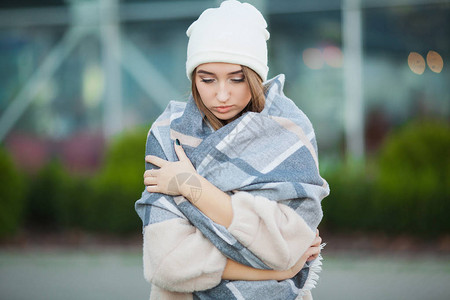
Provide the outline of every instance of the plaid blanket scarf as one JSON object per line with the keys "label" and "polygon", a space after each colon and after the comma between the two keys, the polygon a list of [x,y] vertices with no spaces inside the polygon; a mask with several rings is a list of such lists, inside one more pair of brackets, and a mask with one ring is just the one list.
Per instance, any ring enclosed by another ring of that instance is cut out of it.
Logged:
{"label": "plaid blanket scarf", "polygon": [[[311,123],[301,110],[283,94],[284,75],[280,75],[264,83],[269,86],[264,110],[260,113],[248,112],[215,132],[203,119],[204,117],[195,104],[192,98],[186,103],[171,101],[164,113],[153,123],[147,139],[146,154],[152,154],[170,161],[177,160],[173,145],[175,139],[179,138],[187,155],[199,174],[223,191],[231,195],[237,191],[243,191],[285,204],[297,212],[314,232],[322,218],[321,201],[329,192],[328,184],[319,176],[316,140]],[[240,263],[257,268],[270,269],[267,265],[235,239],[225,227],[213,222],[182,196],[175,197],[144,191],[141,198],[136,203],[136,210],[145,226],[176,216],[186,218],[195,226],[227,257]],[[275,295],[273,299],[293,299],[300,298],[306,290],[310,290],[315,284],[321,264],[320,259],[316,259],[312,264],[307,263],[303,269],[292,279],[281,281],[232,281],[224,280],[217,286],[209,290],[194,292],[194,299],[269,299],[267,295]],[[152,213],[153,207],[159,207],[158,211],[169,210],[171,214]],[[195,183],[192,184],[192,193],[199,192],[195,190]],[[154,167],[147,163],[146,169]]]}

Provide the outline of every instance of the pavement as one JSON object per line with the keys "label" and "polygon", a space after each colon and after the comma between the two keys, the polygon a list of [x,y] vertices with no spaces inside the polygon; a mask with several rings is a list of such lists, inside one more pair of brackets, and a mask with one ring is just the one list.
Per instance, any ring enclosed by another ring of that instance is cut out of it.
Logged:
{"label": "pavement", "polygon": [[[0,248],[0,300],[23,300],[27,299],[42,300],[62,299],[67,300],[114,299],[149,299],[150,285],[143,279],[141,249],[137,247],[96,247],[91,249],[51,248],[46,247],[33,249]],[[369,300],[373,299],[444,300],[450,299],[450,256],[428,253],[409,255],[398,253],[391,255],[360,252],[323,251],[324,263],[317,288],[313,290],[314,300],[341,299]]]}

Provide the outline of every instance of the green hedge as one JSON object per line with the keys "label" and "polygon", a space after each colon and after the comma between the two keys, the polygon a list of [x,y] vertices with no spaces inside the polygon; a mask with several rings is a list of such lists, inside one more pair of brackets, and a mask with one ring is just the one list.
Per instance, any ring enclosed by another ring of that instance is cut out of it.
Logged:
{"label": "green hedge", "polygon": [[[323,200],[324,219],[321,228],[337,231],[380,231],[394,234],[405,233],[428,236],[435,236],[450,232],[450,219],[446,216],[450,208],[450,131],[448,123],[430,122],[412,123],[391,134],[377,156],[370,158],[366,164],[340,164],[326,170],[321,174],[330,183],[331,195]],[[4,151],[0,151],[0,179],[2,183],[0,190],[0,237],[13,233],[23,225],[24,206],[28,226],[49,228],[54,230],[76,228],[96,232],[107,232],[117,234],[135,233],[140,231],[141,222],[134,209],[134,203],[140,196],[143,189],[142,175],[144,170],[144,153],[147,128],[139,128],[131,132],[124,133],[112,141],[107,151],[102,169],[95,176],[85,177],[78,177],[65,171],[61,164],[54,162],[49,164],[38,173],[25,180],[16,169]]]}
{"label": "green hedge", "polygon": [[450,232],[450,219],[446,214],[450,209],[450,130],[447,123],[433,121],[423,122],[410,123],[389,136],[377,157],[372,158],[365,166],[342,165],[322,174],[329,182],[331,189],[331,195],[323,200],[324,216],[323,226],[331,230],[346,231],[369,230],[396,234],[405,233],[428,236],[434,236]]}
{"label": "green hedge", "polygon": [[143,181],[145,145],[147,129],[139,128],[133,131],[124,133],[113,139],[107,151],[102,169],[93,176],[76,176],[67,172],[59,162],[53,162],[49,164],[29,179],[30,187],[26,200],[26,218],[28,227],[47,230],[81,229],[96,232],[106,232],[118,234],[135,233],[140,231],[141,222],[134,209],[134,203],[140,196],[144,188]]}
{"label": "green hedge", "polygon": [[144,188],[143,179],[143,173],[145,169],[144,157],[147,132],[147,128],[139,128],[134,131],[125,133],[115,139],[107,152],[104,166],[97,176],[92,180],[92,187],[93,193],[89,203],[86,203],[89,208],[89,213],[86,219],[86,228],[117,233],[138,232],[142,224],[134,209],[134,204],[135,200],[139,199]]}
{"label": "green hedge", "polygon": [[59,229],[66,226],[71,214],[69,209],[70,203],[68,203],[69,189],[73,180],[58,161],[53,161],[41,169],[36,175],[30,175],[28,182],[30,183],[27,198],[27,211],[26,217],[28,226],[35,229]]}
{"label": "green hedge", "polygon": [[0,148],[0,238],[14,234],[22,225],[23,220],[24,202],[25,189],[26,189],[25,181],[23,177],[18,171],[11,158],[4,149]]}
{"label": "green hedge", "polygon": [[402,232],[413,232],[433,235],[450,231],[450,219],[446,215],[450,208],[450,129],[447,123],[434,121],[410,123],[389,137],[379,157],[379,175],[377,179],[376,186],[379,191],[380,202],[384,205],[386,210],[394,220],[390,221],[394,230]]}
{"label": "green hedge", "polygon": [[356,164],[347,165],[341,164],[322,173],[322,176],[326,179],[330,186],[330,195],[322,201],[324,216],[321,227],[331,231],[347,231],[370,230],[376,228],[376,221],[374,208],[375,206],[374,187],[372,178],[368,175],[368,170],[364,165]]}

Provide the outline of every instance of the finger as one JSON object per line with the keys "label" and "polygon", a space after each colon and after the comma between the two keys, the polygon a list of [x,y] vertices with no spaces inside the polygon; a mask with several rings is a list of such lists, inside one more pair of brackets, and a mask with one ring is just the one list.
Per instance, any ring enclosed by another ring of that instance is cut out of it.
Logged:
{"label": "finger", "polygon": [[313,249],[311,249],[311,253],[312,253],[310,256],[307,260],[308,261],[316,259],[320,254],[321,250],[320,247],[313,247]]}
{"label": "finger", "polygon": [[314,239],[314,245],[315,245],[319,246],[322,242],[322,238],[319,236],[315,238]]}
{"label": "finger", "polygon": [[147,155],[145,158],[145,161],[159,167],[162,167],[167,161],[163,159],[156,156],[151,155]]}
{"label": "finger", "polygon": [[144,178],[149,177],[157,177],[159,172],[159,169],[149,169],[151,170],[146,170],[144,173]]}
{"label": "finger", "polygon": [[151,185],[156,185],[157,183],[157,179],[154,177],[147,177],[145,178],[144,179],[144,185],[148,186]]}
{"label": "finger", "polygon": [[316,247],[320,245],[322,241],[321,237],[319,237],[321,236],[317,237],[313,240],[313,244],[312,242],[311,246],[315,246]]}
{"label": "finger", "polygon": [[316,259],[319,255],[320,254],[316,254],[311,256],[307,259],[307,261],[311,261]]}
{"label": "finger", "polygon": [[175,151],[179,160],[181,161],[185,160],[189,160],[187,156],[184,151],[184,150],[180,143],[179,145],[179,141],[177,138],[174,145]]}
{"label": "finger", "polygon": [[318,254],[314,254],[316,255],[312,255],[306,259],[308,260],[306,261],[311,261],[317,258],[318,256]]}
{"label": "finger", "polygon": [[318,255],[320,252],[320,247],[315,247],[311,246],[310,249],[309,247],[305,253],[305,257],[309,257],[314,255]]}
{"label": "finger", "polygon": [[147,191],[151,193],[159,193],[160,191],[157,185],[150,185],[146,187]]}

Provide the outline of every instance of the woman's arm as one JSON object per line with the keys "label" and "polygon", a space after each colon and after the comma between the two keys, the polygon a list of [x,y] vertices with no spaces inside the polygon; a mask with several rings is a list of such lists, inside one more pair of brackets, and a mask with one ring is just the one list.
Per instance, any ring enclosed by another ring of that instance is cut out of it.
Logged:
{"label": "woman's arm", "polygon": [[313,243],[308,249],[300,258],[295,265],[288,269],[283,271],[273,270],[266,270],[256,269],[241,264],[229,259],[227,259],[226,265],[221,279],[234,280],[244,280],[248,281],[261,280],[276,280],[280,281],[294,277],[302,268],[306,262],[315,259],[319,255],[320,251],[320,247],[321,239],[317,233],[316,237]]}
{"label": "woman's arm", "polygon": [[231,234],[235,237],[246,247],[273,269],[284,270],[291,268],[308,248],[314,239],[314,233],[302,218],[296,212],[286,205],[275,202],[260,196],[254,196],[245,192],[239,192],[230,197],[197,173],[181,146],[174,144],[179,161],[170,162],[154,156],[147,156],[146,161],[161,168],[146,171],[144,175],[144,182],[149,192],[155,192],[172,195],[183,195],[213,221],[228,228]]}
{"label": "woman's arm", "polygon": [[[319,246],[322,239],[317,235],[315,241],[301,257],[294,266],[287,270],[283,271],[254,269],[225,258],[215,246],[202,235],[200,231],[185,219],[175,216],[163,222],[151,223],[144,228],[144,275],[148,281],[165,290],[183,293],[209,289],[219,284],[221,279],[236,280],[282,280],[291,278],[299,272],[307,260],[314,259],[320,252]],[[170,212],[158,207],[152,207],[152,215],[156,216],[164,214],[171,214]]]}
{"label": "woman's arm", "polygon": [[146,157],[146,161],[161,168],[159,169],[147,170],[144,174],[144,182],[149,192],[156,192],[174,196],[182,195],[186,198],[213,221],[226,227],[231,224],[233,216],[233,211],[231,203],[231,197],[216,187],[203,177],[198,174],[189,159],[180,145],[174,144],[175,150],[180,161],[174,162],[170,162],[155,156],[150,155]]}
{"label": "woman's arm", "polygon": [[181,194],[212,220],[217,223],[226,227],[230,226],[233,218],[233,210],[230,196],[219,189],[197,173],[193,173],[192,176],[196,178],[200,184],[201,194],[195,194],[190,192],[192,187],[187,184],[182,185],[180,190]]}
{"label": "woman's arm", "polygon": [[289,277],[287,275],[286,277],[287,271],[283,271],[267,270],[257,269],[241,264],[227,258],[227,262],[221,279],[230,280],[238,280],[253,281],[272,280],[276,280],[280,281],[294,276],[295,274]]}

